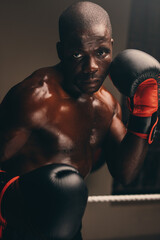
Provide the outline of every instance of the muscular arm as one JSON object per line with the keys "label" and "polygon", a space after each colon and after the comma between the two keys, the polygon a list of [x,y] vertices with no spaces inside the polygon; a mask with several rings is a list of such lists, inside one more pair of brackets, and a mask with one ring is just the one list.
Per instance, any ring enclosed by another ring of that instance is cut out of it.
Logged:
{"label": "muscular arm", "polygon": [[56,143],[54,132],[52,132],[54,127],[53,120],[57,109],[55,104],[57,100],[55,96],[57,92],[54,88],[59,89],[59,85],[57,83],[56,70],[52,68],[46,68],[35,71],[34,73],[11,89],[5,97],[0,106],[0,167],[8,172],[11,170],[12,174],[17,174],[19,175],[43,165],[55,152],[54,144]]}
{"label": "muscular arm", "polygon": [[5,97],[0,106],[0,168],[3,164],[3,162],[9,159],[15,155],[21,148],[25,143],[27,140],[29,136],[29,131],[26,129],[24,124],[22,124],[22,120],[23,112],[22,114],[20,107],[19,109],[20,102],[18,102],[17,94],[16,93],[16,88],[18,87],[13,87],[8,93]]}
{"label": "muscular arm", "polygon": [[[122,126],[119,118],[119,114],[115,114],[110,127],[108,139],[111,139],[116,147],[113,154],[113,160],[109,159],[108,164],[112,174],[127,183],[132,180],[142,165],[148,148],[148,144],[152,143],[154,136],[154,132],[158,119],[157,115],[158,105],[158,75],[160,71],[160,66],[158,61],[148,54],[139,50],[131,49],[127,49],[118,54],[112,62],[110,69],[110,76],[114,84],[122,94],[128,96],[128,105],[130,113],[128,124],[128,130],[134,134],[128,132],[123,134],[121,132]],[[125,136],[119,139],[116,135]]]}
{"label": "muscular arm", "polygon": [[135,177],[140,169],[143,163],[148,149],[148,145],[147,140],[142,139],[139,137],[127,131],[121,120],[121,110],[119,106],[117,104],[117,110],[114,116],[113,117],[104,145],[104,154],[110,171],[113,177],[120,181],[121,183],[126,184],[130,183]]}

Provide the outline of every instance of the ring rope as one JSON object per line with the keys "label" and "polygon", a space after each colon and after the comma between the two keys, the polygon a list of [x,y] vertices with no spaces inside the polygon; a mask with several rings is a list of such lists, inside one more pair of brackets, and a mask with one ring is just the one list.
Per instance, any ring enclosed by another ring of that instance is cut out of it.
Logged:
{"label": "ring rope", "polygon": [[89,196],[88,198],[88,202],[90,203],[107,202],[124,202],[128,201],[126,202],[133,201],[156,201],[160,200],[160,194],[134,194],[132,195],[107,195],[93,196]]}

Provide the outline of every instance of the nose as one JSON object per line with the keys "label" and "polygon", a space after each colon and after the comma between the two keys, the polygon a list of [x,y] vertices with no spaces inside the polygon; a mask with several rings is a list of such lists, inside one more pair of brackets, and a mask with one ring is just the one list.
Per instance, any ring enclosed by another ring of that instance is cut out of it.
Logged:
{"label": "nose", "polygon": [[98,71],[98,65],[95,59],[93,58],[95,57],[88,57],[85,62],[83,66],[83,72],[86,73],[92,74]]}

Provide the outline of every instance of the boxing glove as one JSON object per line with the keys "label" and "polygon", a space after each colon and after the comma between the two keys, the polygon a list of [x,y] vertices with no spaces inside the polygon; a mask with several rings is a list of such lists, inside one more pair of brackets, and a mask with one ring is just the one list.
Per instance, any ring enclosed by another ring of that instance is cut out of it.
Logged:
{"label": "boxing glove", "polygon": [[158,61],[154,58],[148,54],[142,51],[134,49],[126,49],[116,56],[112,63],[111,63],[109,75],[113,83],[118,89],[124,95],[128,96],[128,106],[130,113],[128,124],[128,130],[134,134],[142,138],[147,139],[149,144],[153,141],[155,130],[158,120],[157,114],[158,106],[158,82],[160,70],[160,65]]}
{"label": "boxing glove", "polygon": [[2,237],[2,233],[5,228],[7,224],[6,220],[2,217],[2,208],[1,210],[2,204],[2,200],[5,192],[10,185],[12,185],[12,183],[13,183],[20,177],[18,176],[17,176],[13,178],[8,175],[5,171],[0,170],[0,240]]}
{"label": "boxing glove", "polygon": [[[37,169],[23,175],[18,178],[7,188],[3,195],[2,202],[2,216],[6,221],[8,226],[18,229],[21,223],[26,232],[27,226],[31,235],[42,239],[72,239],[76,234],[81,226],[81,222],[87,202],[88,194],[87,188],[82,178],[76,169],[68,165],[62,164],[51,164]],[[21,215],[16,212],[21,212]],[[16,205],[18,201],[19,206]]]}

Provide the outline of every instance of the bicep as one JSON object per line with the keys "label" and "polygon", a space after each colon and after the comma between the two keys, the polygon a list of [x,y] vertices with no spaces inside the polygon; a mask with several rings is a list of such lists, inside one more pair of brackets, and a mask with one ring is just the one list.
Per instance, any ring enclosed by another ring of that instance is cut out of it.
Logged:
{"label": "bicep", "polygon": [[[95,154],[95,163],[96,161],[95,169],[98,165],[98,169],[103,163],[107,162],[105,163],[109,164],[111,162],[114,156],[114,154],[116,150],[122,141],[125,136],[127,131],[121,119],[121,109],[119,104],[117,102],[116,106],[115,113],[112,118],[110,125],[102,143],[101,148],[97,149],[96,153]],[[99,159],[98,161],[96,160]]]}
{"label": "bicep", "polygon": [[108,137],[110,142],[115,142],[120,143],[123,139],[126,134],[127,131],[125,126],[124,125],[122,121],[122,114],[120,105],[117,102],[117,107],[114,115],[113,116],[108,132]]}
{"label": "bicep", "polygon": [[126,128],[123,123],[121,119],[121,109],[119,105],[118,105],[114,115],[113,116],[111,123],[105,138],[103,143],[102,156],[107,164],[109,166],[115,163],[114,162],[115,155],[119,148],[121,143],[125,136],[127,132]]}

